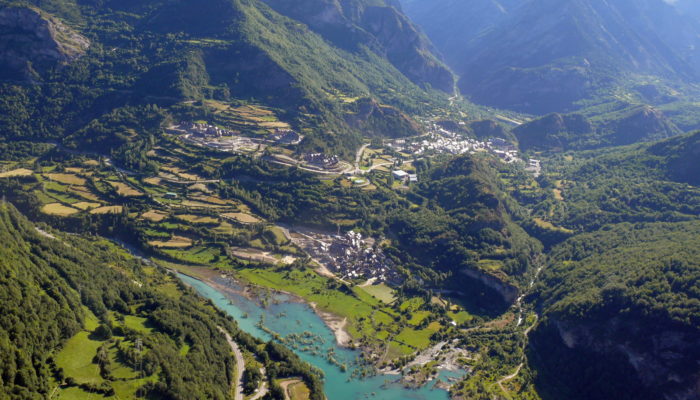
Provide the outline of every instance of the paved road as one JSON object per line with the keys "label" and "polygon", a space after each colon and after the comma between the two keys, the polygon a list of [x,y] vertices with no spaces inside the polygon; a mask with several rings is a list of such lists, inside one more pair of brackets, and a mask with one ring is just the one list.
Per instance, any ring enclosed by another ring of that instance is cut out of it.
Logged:
{"label": "paved road", "polygon": [[235,373],[233,385],[235,385],[235,389],[234,400],[244,400],[242,381],[242,376],[245,369],[245,362],[242,354],[237,344],[233,340],[228,332],[222,328],[218,327],[219,330],[225,337],[234,354],[236,361],[236,373]]}
{"label": "paved road", "polygon": [[356,153],[355,161],[354,165],[355,169],[354,170],[354,174],[356,175],[360,173],[360,162],[365,149],[370,146],[368,145],[370,144],[366,144],[362,146],[361,146]]}

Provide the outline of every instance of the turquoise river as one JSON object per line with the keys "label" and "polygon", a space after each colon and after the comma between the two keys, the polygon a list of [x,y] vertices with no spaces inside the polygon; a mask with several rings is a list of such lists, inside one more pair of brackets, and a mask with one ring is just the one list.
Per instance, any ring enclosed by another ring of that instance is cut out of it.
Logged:
{"label": "turquoise river", "polygon": [[[192,287],[202,296],[213,301],[215,305],[235,318],[241,329],[262,340],[271,340],[271,335],[259,327],[259,321],[263,318],[265,327],[284,337],[290,334],[303,334],[309,331],[322,344],[323,350],[315,354],[299,350],[294,350],[302,359],[323,371],[326,396],[331,400],[354,400],[367,399],[396,400],[408,399],[423,400],[448,400],[448,395],[446,391],[434,387],[434,381],[419,390],[408,389],[397,383],[398,375],[377,375],[367,378],[356,378],[352,373],[357,367],[359,351],[343,348],[337,345],[333,333],[308,305],[293,301],[281,293],[266,307],[262,307],[259,303],[228,291],[224,294],[204,282],[179,273],[179,278]],[[329,363],[325,355],[331,351],[338,363],[347,365],[347,370],[343,371],[338,365]],[[462,375],[442,370],[439,377],[444,380]]]}

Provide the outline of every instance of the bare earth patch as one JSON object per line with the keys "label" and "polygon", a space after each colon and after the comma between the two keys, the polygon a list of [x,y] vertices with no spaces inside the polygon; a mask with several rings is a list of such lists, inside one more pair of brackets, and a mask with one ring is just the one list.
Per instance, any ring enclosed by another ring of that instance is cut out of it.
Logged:
{"label": "bare earth patch", "polygon": [[348,346],[352,339],[348,333],[346,329],[347,323],[347,318],[340,317],[336,315],[331,313],[325,312],[319,309],[316,304],[312,302],[310,305],[326,324],[333,332],[336,338],[337,343],[341,346]]}

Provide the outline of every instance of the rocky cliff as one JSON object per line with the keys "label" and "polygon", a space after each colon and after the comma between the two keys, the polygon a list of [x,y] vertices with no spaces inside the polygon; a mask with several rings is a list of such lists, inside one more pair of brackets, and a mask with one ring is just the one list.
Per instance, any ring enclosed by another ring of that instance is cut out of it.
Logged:
{"label": "rocky cliff", "polygon": [[[636,317],[614,316],[600,321],[570,321],[554,318],[544,321],[533,336],[533,344],[538,364],[548,370],[544,374],[570,387],[571,392],[564,394],[567,399],[603,399],[612,394],[619,399],[652,400],[700,400],[700,366],[696,363],[699,356],[697,344],[700,338],[696,332],[682,328],[647,326]],[[595,376],[599,377],[594,383],[588,380]]]}
{"label": "rocky cliff", "polygon": [[5,7],[0,10],[0,65],[3,71],[0,75],[12,78],[28,78],[33,71],[39,71],[45,68],[60,64],[70,63],[85,53],[90,44],[89,40],[82,36],[55,17],[28,7]]}
{"label": "rocky cliff", "polygon": [[395,6],[382,2],[371,2],[364,0],[308,0],[291,2],[284,0],[265,0],[267,4],[279,12],[304,23],[327,40],[342,48],[355,51],[365,47],[388,58],[395,67],[414,82],[420,85],[428,84],[436,89],[451,93],[454,89],[454,77],[448,68],[438,59],[430,42],[410,20]]}

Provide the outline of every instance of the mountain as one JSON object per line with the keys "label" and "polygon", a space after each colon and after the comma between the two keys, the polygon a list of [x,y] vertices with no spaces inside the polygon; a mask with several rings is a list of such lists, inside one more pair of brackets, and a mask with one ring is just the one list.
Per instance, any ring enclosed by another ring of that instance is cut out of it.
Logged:
{"label": "mountain", "polygon": [[439,0],[435,1],[421,0],[401,0],[402,7],[406,14],[422,28],[439,50],[450,66],[458,66],[463,60],[465,44],[473,38],[477,37],[485,30],[497,24],[509,15],[509,11],[519,3],[517,0],[471,0],[467,1],[457,0]]}
{"label": "mountain", "polygon": [[597,232],[580,235],[565,242],[553,249],[540,286],[543,311],[543,319],[533,334],[531,359],[540,373],[538,378],[542,399],[599,399],[608,398],[631,399],[697,399],[700,370],[697,361],[700,356],[700,298],[697,285],[700,274],[699,252],[700,244],[700,222],[694,221],[682,223],[621,224],[607,227]]}
{"label": "mountain", "polygon": [[436,57],[432,45],[411,21],[395,7],[379,1],[357,0],[309,0],[293,2],[281,0],[265,0],[267,4],[282,14],[304,23],[327,40],[341,48],[356,52],[361,47],[366,47],[387,57],[392,64],[415,83],[421,85],[427,84],[436,89],[451,93],[454,89],[454,77],[447,67]]}
{"label": "mountain", "polygon": [[551,241],[541,278],[532,296],[533,303],[540,310],[541,319],[530,337],[528,359],[537,373],[535,384],[542,399],[672,399],[697,400],[700,396],[697,385],[700,373],[697,361],[700,354],[700,296],[697,283],[700,273],[697,253],[700,242],[700,181],[696,178],[700,172],[700,131],[656,142],[581,152],[568,152],[561,162],[553,162],[548,177],[539,181],[555,193],[554,199],[535,205],[531,216],[570,230],[571,236]]}
{"label": "mountain", "polygon": [[584,139],[593,135],[595,130],[592,124],[584,117],[578,114],[569,114],[565,115],[554,113],[523,124],[513,129],[513,132],[518,139],[522,150],[541,149],[557,149],[561,150],[570,146],[570,143]]}
{"label": "mountain", "polygon": [[[357,126],[348,124],[344,114],[353,112],[359,106],[352,104],[357,98],[371,98],[379,104],[395,107],[407,116],[425,112],[426,108],[447,104],[447,95],[429,87],[452,91],[452,74],[431,52],[429,43],[396,8],[381,3],[345,2],[336,27],[342,32],[357,32],[340,40],[307,14],[301,21],[281,14],[260,0],[207,0],[203,3],[189,0],[136,2],[51,0],[33,2],[48,21],[55,21],[81,37],[91,37],[92,46],[73,63],[57,63],[34,78],[45,86],[32,85],[31,81],[4,80],[1,125],[5,135],[61,138],[67,133],[79,131],[92,121],[127,107],[142,107],[154,104],[164,108],[179,104],[182,113],[174,118],[205,112],[195,104],[198,99],[253,101],[280,110],[282,117],[307,134],[301,148],[349,155],[361,143],[361,133]],[[402,128],[414,124],[391,126],[391,119],[383,123],[399,136],[415,133]],[[21,17],[16,13],[4,22],[7,27],[22,23]],[[22,41],[31,41],[37,32],[24,32]],[[26,60],[33,65],[41,58],[31,57]],[[25,118],[26,113],[34,113],[34,119]]]}
{"label": "mountain", "polygon": [[688,183],[700,187],[700,131],[695,133],[670,139],[656,144],[647,149],[647,153],[662,157],[664,161],[662,170],[667,178],[675,181]]}
{"label": "mountain", "polygon": [[[628,81],[647,81],[650,76],[684,85],[688,82],[697,82],[700,70],[700,50],[699,43],[700,23],[663,0],[626,0],[611,2],[596,0],[530,0],[520,3],[474,0],[461,2],[445,0],[412,0],[404,2],[406,12],[421,25],[460,77],[458,87],[475,102],[539,114],[572,110],[580,100],[611,94],[610,87],[624,87]],[[446,23],[464,18],[464,23]],[[475,19],[477,24],[466,24]]]}
{"label": "mountain", "polygon": [[660,111],[650,106],[636,106],[617,113],[607,121],[599,121],[595,124],[582,115],[578,114],[564,114],[554,113],[518,126],[512,130],[519,141],[522,150],[553,150],[588,149],[606,146],[614,146],[625,145],[642,142],[650,142],[672,137],[683,132]]}
{"label": "mountain", "polygon": [[494,310],[510,306],[521,292],[524,277],[530,269],[532,258],[540,249],[540,244],[527,235],[515,221],[523,221],[525,213],[498,184],[497,165],[476,156],[463,155],[436,166],[420,175],[426,180],[413,188],[412,192],[425,204],[430,203],[431,207],[392,215],[389,224],[392,234],[401,239],[402,246],[419,260],[439,272],[452,274],[453,278],[443,284],[448,288],[478,295],[469,301],[485,309]]}
{"label": "mountain", "polygon": [[8,7],[0,10],[0,64],[3,68],[0,74],[0,78],[20,79],[29,78],[37,70],[41,71],[50,66],[63,63],[70,63],[84,54],[89,46],[89,40],[57,19],[36,9],[20,7]]}

